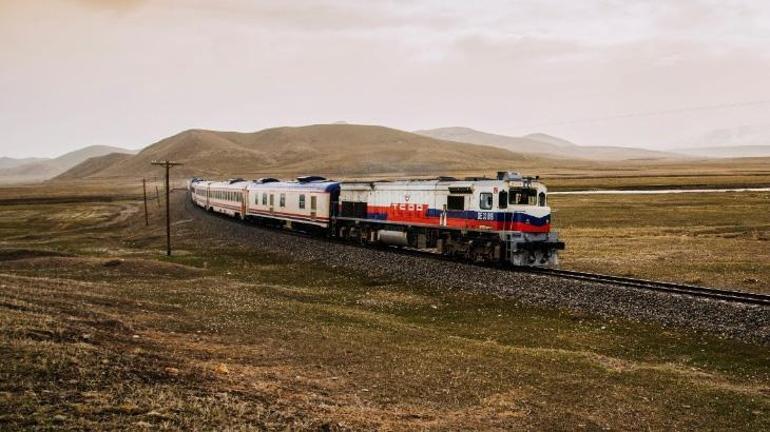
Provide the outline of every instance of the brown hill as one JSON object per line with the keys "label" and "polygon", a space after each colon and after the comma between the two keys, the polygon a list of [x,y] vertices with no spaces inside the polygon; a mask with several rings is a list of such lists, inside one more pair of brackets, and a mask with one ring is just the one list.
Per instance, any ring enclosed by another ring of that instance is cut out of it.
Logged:
{"label": "brown hill", "polygon": [[315,174],[341,176],[360,176],[390,174],[428,175],[462,171],[494,170],[498,168],[530,166],[540,159],[493,147],[445,141],[385,127],[341,124],[326,124],[300,127],[284,127],[268,129],[252,133],[224,132],[205,130],[189,130],[157,142],[133,156],[116,160],[99,170],[77,167],[64,175],[68,178],[140,177],[158,175],[160,169],[150,164],[152,160],[170,159],[185,164],[174,169],[175,176],[190,176],[225,177],[237,175],[252,178],[268,175],[287,176],[298,174]]}
{"label": "brown hill", "polygon": [[110,154],[90,158],[65,172],[55,177],[53,180],[73,180],[97,176],[101,172],[112,165],[132,157],[132,154],[120,153],[110,153]]}

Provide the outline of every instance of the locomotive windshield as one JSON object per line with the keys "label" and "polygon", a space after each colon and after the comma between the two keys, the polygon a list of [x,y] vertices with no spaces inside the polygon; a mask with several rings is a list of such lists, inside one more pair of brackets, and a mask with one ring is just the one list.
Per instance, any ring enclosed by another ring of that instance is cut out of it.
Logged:
{"label": "locomotive windshield", "polygon": [[[509,204],[514,205],[525,205],[538,206],[538,190],[531,188],[511,188],[509,195]],[[545,205],[545,195],[543,194],[540,205],[543,206]]]}

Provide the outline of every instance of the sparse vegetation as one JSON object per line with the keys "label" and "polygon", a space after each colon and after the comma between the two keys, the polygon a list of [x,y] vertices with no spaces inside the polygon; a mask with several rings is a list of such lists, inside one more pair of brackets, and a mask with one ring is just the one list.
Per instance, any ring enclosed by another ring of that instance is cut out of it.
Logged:
{"label": "sparse vegetation", "polygon": [[[634,429],[763,430],[770,427],[770,371],[767,367],[768,348],[647,325],[520,306],[511,301],[476,292],[450,292],[392,280],[371,281],[341,269],[295,261],[279,253],[267,254],[198,237],[188,220],[177,219],[176,256],[162,259],[161,211],[151,207],[153,224],[146,229],[136,201],[77,203],[0,206],[0,322],[0,428],[113,429],[167,428],[200,429],[459,429]],[[557,204],[559,221],[576,236],[591,216],[577,210],[584,202],[565,200]],[[758,196],[746,204],[751,208],[762,207]],[[719,207],[728,212],[741,212],[737,206]],[[612,216],[617,219],[629,208],[623,207]]]}
{"label": "sparse vegetation", "polygon": [[551,196],[551,204],[554,210],[554,222],[568,246],[562,255],[565,268],[592,271],[739,289],[770,292],[770,192],[743,193],[720,193],[653,195],[585,195]]}

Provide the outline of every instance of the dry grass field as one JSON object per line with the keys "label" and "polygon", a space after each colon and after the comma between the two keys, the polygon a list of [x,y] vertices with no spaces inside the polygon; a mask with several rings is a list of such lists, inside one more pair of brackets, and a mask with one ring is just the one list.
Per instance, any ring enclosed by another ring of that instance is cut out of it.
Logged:
{"label": "dry grass field", "polygon": [[645,189],[673,189],[677,188],[692,189],[731,188],[759,188],[770,187],[770,162],[768,162],[767,172],[750,174],[733,173],[689,174],[685,171],[669,175],[649,175],[629,173],[613,173],[607,174],[596,172],[590,170],[580,174],[565,175],[557,173],[552,177],[548,176],[546,180],[550,191],[565,191],[607,189],[634,190]]}
{"label": "dry grass field", "polygon": [[646,195],[557,195],[551,196],[551,205],[554,210],[554,222],[568,247],[562,254],[563,268],[632,276],[754,291],[770,292],[770,192],[702,193]]}
{"label": "dry grass field", "polygon": [[[27,205],[5,200],[0,211],[0,429],[193,429],[446,430],[469,429],[605,430],[612,429],[765,430],[770,428],[770,370],[767,366],[768,348],[655,326],[521,306],[488,294],[439,291],[394,280],[374,282],[343,270],[299,262],[279,253],[265,254],[202,237],[185,213],[175,215],[176,256],[167,260],[161,253],[163,241],[160,209],[151,206],[152,225],[146,229],[137,200],[105,201],[102,187],[94,190],[95,201],[83,195],[62,203],[63,192],[36,192],[42,198]],[[572,251],[578,251],[588,216],[578,211],[581,201],[571,198],[555,202]],[[637,249],[661,244],[641,242]],[[761,206],[758,196],[746,205]]]}

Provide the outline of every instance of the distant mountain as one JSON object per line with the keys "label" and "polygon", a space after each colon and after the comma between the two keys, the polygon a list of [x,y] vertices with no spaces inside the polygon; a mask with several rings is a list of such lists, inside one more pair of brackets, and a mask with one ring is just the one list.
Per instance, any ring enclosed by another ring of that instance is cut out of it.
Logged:
{"label": "distant mountain", "polygon": [[47,158],[23,158],[19,159],[7,157],[0,157],[0,170],[11,168],[18,166],[27,164],[32,163],[41,162],[49,159]]}
{"label": "distant mountain", "polygon": [[115,147],[98,145],[78,149],[53,159],[37,159],[30,162],[15,165],[4,169],[0,169],[0,183],[40,182],[52,178],[93,157],[103,156],[112,153],[121,153],[126,154],[135,153],[135,151]]}
{"label": "distant mountain", "polygon": [[678,153],[702,157],[725,158],[750,157],[761,157],[770,156],[770,125],[754,125],[714,130],[681,143],[680,148],[672,150]]}
{"label": "distant mountain", "polygon": [[160,169],[150,164],[152,160],[168,159],[184,163],[174,169],[174,175],[181,176],[231,177],[237,175],[252,178],[270,175],[289,176],[300,174],[315,174],[335,176],[361,176],[391,174],[400,175],[434,175],[460,171],[491,172],[501,168],[531,166],[542,158],[519,154],[498,148],[441,140],[394,129],[378,126],[343,124],[323,124],[298,127],[280,127],[249,133],[202,130],[188,130],[162,140],[146,148],[136,155],[109,161],[105,158],[86,163],[102,167],[95,170],[80,164],[59,178],[136,177],[158,175]]}
{"label": "distant mountain", "polygon": [[692,148],[682,148],[671,150],[675,152],[686,155],[699,157],[722,158],[766,157],[770,157],[770,145],[742,145],[740,146],[728,146],[714,147]]}
{"label": "distant mountain", "polygon": [[463,127],[450,127],[427,130],[420,130],[415,133],[440,139],[482,145],[488,145],[523,154],[531,154],[570,159],[576,159],[600,161],[611,161],[649,159],[681,159],[686,156],[671,153],[635,148],[604,146],[580,146],[563,139],[540,133],[527,135],[522,137],[514,137],[483,132]]}

